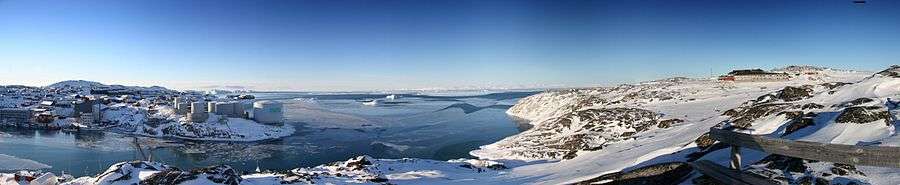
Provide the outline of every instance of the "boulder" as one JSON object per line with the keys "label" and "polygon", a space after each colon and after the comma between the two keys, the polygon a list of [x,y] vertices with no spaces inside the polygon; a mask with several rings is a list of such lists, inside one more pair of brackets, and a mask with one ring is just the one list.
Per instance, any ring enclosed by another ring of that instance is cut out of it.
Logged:
{"label": "boulder", "polygon": [[835,121],[839,123],[855,123],[862,124],[874,122],[880,120],[884,120],[884,124],[890,125],[892,121],[890,113],[884,108],[879,106],[852,106],[844,109]]}

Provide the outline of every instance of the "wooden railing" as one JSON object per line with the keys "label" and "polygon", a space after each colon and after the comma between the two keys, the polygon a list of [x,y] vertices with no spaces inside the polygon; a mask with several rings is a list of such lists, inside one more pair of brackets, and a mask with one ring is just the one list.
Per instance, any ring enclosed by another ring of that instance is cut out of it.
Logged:
{"label": "wooden railing", "polygon": [[862,146],[798,141],[757,135],[753,135],[712,128],[709,135],[714,139],[732,146],[730,169],[725,168],[709,161],[699,161],[690,163],[694,168],[703,173],[725,183],[734,184],[776,184],[772,181],[764,179],[758,176],[741,172],[741,149],[746,148],[764,152],[798,158],[821,161],[856,165],[900,168],[900,147],[882,146]]}

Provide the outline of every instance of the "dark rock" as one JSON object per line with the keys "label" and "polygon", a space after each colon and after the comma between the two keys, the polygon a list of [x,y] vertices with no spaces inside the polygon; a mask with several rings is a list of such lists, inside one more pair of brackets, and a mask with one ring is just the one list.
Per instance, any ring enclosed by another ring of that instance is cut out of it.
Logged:
{"label": "dark rock", "polygon": [[508,167],[502,164],[493,164],[486,166],[486,168],[494,170],[501,170],[508,169]]}
{"label": "dark rock", "polygon": [[774,154],[772,154],[757,162],[757,163],[766,164],[765,168],[774,169],[785,170],[791,172],[801,173],[806,171],[807,167],[805,166],[806,162],[804,159],[797,158],[785,156]]}
{"label": "dark rock", "polygon": [[619,172],[600,176],[589,180],[576,183],[574,184],[596,184],[599,182],[608,181],[610,182],[602,183],[599,184],[616,185],[655,185],[680,184],[685,178],[689,176],[693,170],[687,163],[681,162],[671,162],[669,163],[661,163],[635,169],[628,172]]}
{"label": "dark rock", "polygon": [[789,122],[784,134],[781,136],[785,136],[795,132],[796,131],[809,126],[815,125],[814,120],[817,115],[818,114],[810,112],[803,115],[802,117],[793,119]]}
{"label": "dark rock", "polygon": [[709,176],[705,175],[701,175],[701,176],[694,179],[692,181],[694,185],[724,185],[726,184],[713,178]]}
{"label": "dark rock", "polygon": [[813,90],[809,87],[806,86],[802,87],[798,87],[788,86],[783,89],[777,92],[776,97],[777,98],[788,102],[793,101],[795,101],[803,99],[810,97],[812,97],[813,93],[812,95]]}
{"label": "dark rock", "polygon": [[668,119],[660,121],[658,125],[656,126],[659,128],[668,128],[675,124],[684,122],[684,120],[678,119]]}
{"label": "dark rock", "polygon": [[832,183],[828,180],[823,178],[819,178],[812,176],[803,176],[798,180],[796,184],[801,185],[816,185],[823,184],[827,185]]}
{"label": "dark rock", "polygon": [[889,68],[880,72],[877,73],[877,74],[896,78],[900,78],[900,65],[894,65]]}
{"label": "dark rock", "polygon": [[347,168],[350,170],[360,170],[365,169],[365,167],[372,164],[373,163],[368,160],[369,157],[365,156],[359,156],[357,157],[349,160],[345,163]]}
{"label": "dark rock", "polygon": [[804,110],[809,109],[821,109],[825,107],[824,105],[813,103],[809,103],[802,105],[800,108]]}
{"label": "dark rock", "polygon": [[748,108],[739,110],[737,114],[730,119],[731,125],[737,128],[745,129],[751,127],[753,122],[760,118],[774,114],[782,111],[790,107],[790,104],[771,103],[764,104],[754,105]]}
{"label": "dark rock", "polygon": [[[778,155],[773,154],[768,156],[751,166],[747,171],[754,174],[760,175],[767,178],[776,180],[786,184],[832,184],[829,180],[823,177],[838,178],[846,178],[850,180],[850,184],[858,183],[859,181],[855,180],[850,177],[841,177],[849,175],[865,175],[857,170],[854,166],[845,164],[821,162],[813,160],[809,160]],[[813,171],[809,166],[829,165],[830,163],[832,166],[829,171]],[[790,175],[792,174],[802,174],[800,175]],[[810,164],[812,163],[820,163],[818,164]]]}
{"label": "dark rock", "polygon": [[183,182],[196,179],[201,176],[205,176],[207,180],[218,184],[233,185],[238,185],[242,180],[239,174],[232,168],[226,165],[221,165],[219,166],[215,166],[204,168],[198,168],[187,172],[172,168],[152,175],[146,179],[140,182],[140,184],[179,184]]}
{"label": "dark rock", "polygon": [[846,85],[847,85],[852,83],[840,82],[829,82],[831,83],[826,83],[820,84],[820,85],[825,87],[829,89],[833,89]]}
{"label": "dark rock", "polygon": [[880,120],[884,120],[885,124],[890,125],[892,120],[889,112],[881,107],[877,106],[856,106],[852,107],[845,108],[835,121],[839,123],[857,123],[861,124],[865,123],[869,123]]}
{"label": "dark rock", "polygon": [[704,149],[708,148],[713,145],[716,141],[717,140],[712,139],[708,131],[707,133],[705,133],[696,139],[695,140],[694,142],[697,144],[698,148]]}

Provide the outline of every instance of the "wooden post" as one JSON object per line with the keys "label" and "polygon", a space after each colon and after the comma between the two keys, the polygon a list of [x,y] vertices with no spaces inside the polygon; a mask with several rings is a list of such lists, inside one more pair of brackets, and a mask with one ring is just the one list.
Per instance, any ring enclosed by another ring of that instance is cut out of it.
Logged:
{"label": "wooden post", "polygon": [[738,146],[732,145],[731,152],[731,162],[730,166],[732,169],[739,170],[741,169],[741,160],[740,147]]}

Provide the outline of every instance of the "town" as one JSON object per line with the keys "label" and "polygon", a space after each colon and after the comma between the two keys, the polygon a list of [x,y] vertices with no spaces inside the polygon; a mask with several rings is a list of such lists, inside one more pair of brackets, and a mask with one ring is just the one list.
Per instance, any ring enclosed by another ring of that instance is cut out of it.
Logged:
{"label": "town", "polygon": [[[198,91],[177,91],[159,87],[135,87],[115,85],[104,85],[96,82],[80,81],[65,81],[45,87],[13,86],[0,86],[0,126],[21,128],[72,131],[96,131],[107,130],[144,135],[165,135],[151,129],[165,123],[178,123],[176,127],[170,126],[161,131],[180,136],[203,138],[202,133],[208,131],[196,131],[192,134],[177,134],[177,127],[190,127],[202,123],[225,123],[230,119],[243,123],[249,121],[275,127],[284,125],[282,104],[276,101],[257,101],[253,95],[239,94],[220,96]],[[217,132],[219,136],[228,138],[236,134]]]}

